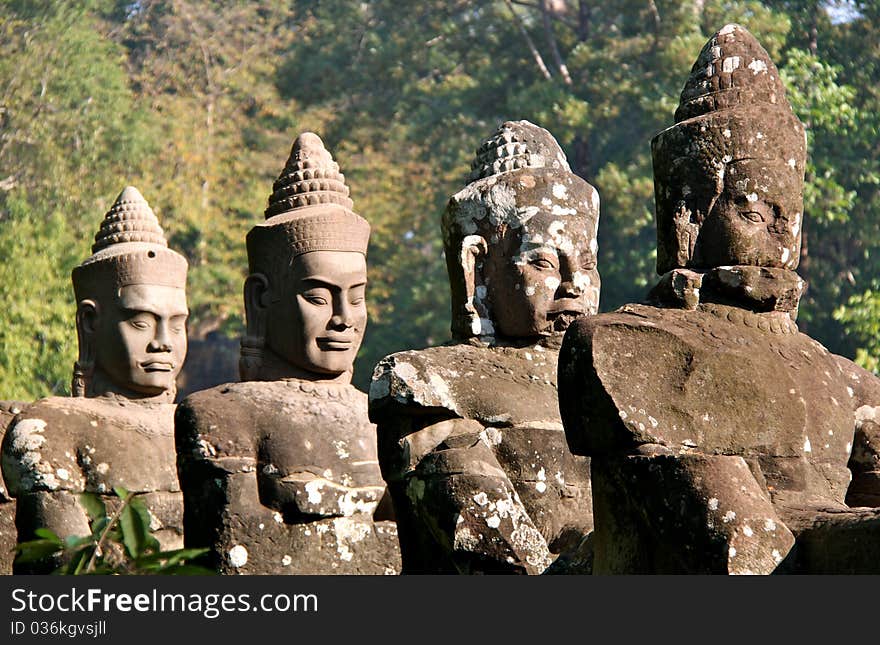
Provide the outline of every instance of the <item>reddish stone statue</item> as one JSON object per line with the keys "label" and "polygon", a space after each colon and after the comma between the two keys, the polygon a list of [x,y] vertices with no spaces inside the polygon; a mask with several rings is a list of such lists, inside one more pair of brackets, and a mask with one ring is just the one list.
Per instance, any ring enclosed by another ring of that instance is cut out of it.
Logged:
{"label": "reddish stone statue", "polygon": [[[19,542],[33,539],[35,528],[47,527],[62,537],[89,534],[88,516],[76,497],[81,491],[111,496],[115,485],[142,495],[152,515],[152,529],[164,549],[182,548],[182,498],[176,477],[173,425],[175,381],[186,355],[186,321],[188,312],[185,293],[187,262],[180,254],[170,250],[155,215],[138,190],[130,186],[121,193],[105,217],[96,236],[92,256],[73,270],[72,276],[77,303],[76,323],[80,352],[75,366],[71,398],[53,397],[36,402],[18,414],[3,441],[3,475],[11,494],[17,499],[16,522]],[[21,572],[51,570],[57,563],[49,561],[21,568]]]}
{"label": "reddish stone statue", "polygon": [[806,159],[804,129],[789,106],[775,65],[751,34],[739,25],[726,25],[704,47],[683,90],[674,125],[658,134],[652,142],[656,192],[659,282],[645,303],[577,321],[567,332],[560,355],[559,380],[560,407],[570,447],[576,454],[591,456],[595,527],[595,573],[682,573],[875,572],[880,571],[880,511],[857,507],[878,504],[880,380],[798,331],[795,319],[804,283],[797,274],[803,216],[803,184]]}
{"label": "reddish stone statue", "polygon": [[250,272],[244,287],[247,333],[242,342],[240,367],[242,382],[224,385],[190,395],[179,406],[176,421],[180,479],[184,490],[186,539],[188,546],[209,547],[211,564],[222,573],[278,574],[317,573],[383,574],[399,572],[400,560],[395,523],[379,504],[385,493],[376,455],[375,427],[368,421],[366,396],[350,385],[353,362],[361,343],[367,320],[365,293],[369,224],[355,212],[343,175],[318,136],[308,132],[299,135],[269,200],[265,222],[254,227],[246,237]]}
{"label": "reddish stone statue", "polygon": [[528,122],[506,122],[478,148],[470,184],[452,197],[443,217],[444,246],[452,290],[452,344],[388,356],[376,367],[370,392],[370,416],[379,426],[380,462],[395,504],[405,573],[540,573],[552,566],[560,571],[589,570],[591,517],[588,460],[569,453],[558,414],[556,384],[557,353],[563,332],[574,317],[597,312],[600,284],[596,264],[599,199],[594,188],[571,172],[565,156],[549,132]]}

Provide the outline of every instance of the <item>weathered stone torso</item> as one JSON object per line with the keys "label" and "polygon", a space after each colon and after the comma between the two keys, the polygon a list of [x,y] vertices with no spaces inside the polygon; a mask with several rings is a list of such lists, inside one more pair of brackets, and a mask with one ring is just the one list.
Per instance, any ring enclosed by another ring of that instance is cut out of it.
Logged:
{"label": "weathered stone torso", "polygon": [[75,495],[82,492],[112,495],[114,486],[121,486],[132,492],[141,494],[151,513],[151,526],[163,549],[182,548],[182,498],[177,480],[173,439],[174,404],[138,402],[115,397],[81,398],[52,397],[32,404],[19,414],[9,429],[3,445],[3,472],[11,494],[16,497],[20,539],[30,539],[35,529],[44,525],[62,536],[88,534],[88,526],[85,511],[80,507]]}
{"label": "weathered stone torso", "polygon": [[395,522],[373,518],[385,490],[376,458],[375,431],[366,414],[366,396],[349,385],[291,380],[228,384],[193,394],[179,406],[177,421],[179,469],[186,499],[187,545],[211,547],[214,566],[224,573],[397,573],[400,568]]}
{"label": "weathered stone torso", "polygon": [[[817,342],[800,333],[784,312],[758,313],[723,305],[705,304],[693,311],[633,305],[578,325],[578,333],[589,333],[596,376],[620,420],[606,431],[574,433],[578,452],[594,455],[628,445],[659,444],[680,451],[697,450],[704,453],[743,456],[761,470],[773,498],[789,503],[843,503],[850,477],[847,465],[853,439],[853,391],[836,358]],[[590,396],[583,396],[584,416],[595,414]]]}
{"label": "weathered stone torso", "polygon": [[[668,546],[655,546],[683,539],[681,554],[718,549],[718,563],[732,571],[772,571],[783,559],[793,542],[786,525],[797,537],[817,512],[846,513],[851,472],[848,466],[854,442],[871,451],[862,429],[871,429],[874,409],[863,402],[871,397],[873,377],[799,332],[786,312],[758,313],[732,306],[704,302],[691,311],[630,304],[615,312],[578,320],[566,335],[560,367],[560,403],[572,451],[593,457],[597,516],[603,515],[603,537],[597,535],[597,566],[607,572],[717,570],[708,555],[697,565],[670,563]],[[868,479],[877,468],[869,455],[859,466]],[[704,522],[697,532],[688,522]],[[856,411],[861,409],[862,423],[858,425]],[[620,546],[632,535],[632,544]]]}
{"label": "weathered stone torso", "polygon": [[496,347],[462,344],[397,353],[384,359],[376,369],[370,395],[371,416],[379,426],[381,467],[391,490],[400,527],[405,571],[519,571],[535,573],[545,570],[559,553],[575,548],[591,530],[589,460],[569,453],[559,417],[555,381],[557,350],[546,346]]}

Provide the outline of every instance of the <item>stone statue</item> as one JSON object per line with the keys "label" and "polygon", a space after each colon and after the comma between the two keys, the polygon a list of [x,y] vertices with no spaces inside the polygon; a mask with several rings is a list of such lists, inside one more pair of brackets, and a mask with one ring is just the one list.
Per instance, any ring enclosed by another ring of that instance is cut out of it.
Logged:
{"label": "stone statue", "polygon": [[[76,323],[79,345],[72,386],[73,397],[51,397],[32,404],[17,416],[3,441],[2,468],[9,491],[17,500],[16,522],[19,542],[33,539],[35,529],[46,526],[62,537],[89,534],[88,517],[76,496],[83,491],[111,496],[116,485],[142,495],[152,515],[154,533],[164,549],[182,548],[182,498],[176,477],[173,426],[175,380],[186,355],[186,321],[188,314],[185,292],[187,261],[169,248],[153,211],[135,187],[129,186],[122,191],[102,222],[92,247],[93,255],[73,270],[72,277],[77,304]],[[58,563],[46,562],[28,571],[46,571]]]}
{"label": "stone statue", "polygon": [[[12,573],[12,568],[17,535],[15,527],[15,501],[9,494],[0,477],[0,575],[7,575]],[[17,401],[0,401],[0,443],[8,427],[16,415],[27,405]]]}
{"label": "stone statue", "polygon": [[452,296],[452,344],[415,351],[405,351],[386,357],[376,366],[370,391],[370,414],[378,426],[380,464],[394,501],[405,573],[542,573],[558,559],[558,570],[589,569],[589,549],[583,549],[592,526],[588,460],[573,456],[567,448],[557,408],[556,376],[557,354],[563,331],[576,316],[597,312],[600,284],[596,264],[599,199],[594,187],[572,173],[564,154],[549,132],[527,121],[505,122],[480,146],[472,166],[471,183],[452,197],[442,218],[444,244]]}
{"label": "stone statue", "polygon": [[880,380],[798,331],[795,321],[804,283],[795,272],[799,259],[806,155],[804,128],[790,108],[776,68],[753,35],[733,23],[718,31],[703,49],[684,88],[674,124],[653,139],[659,282],[644,305],[627,305],[615,312],[579,320],[568,329],[560,352],[559,383],[560,408],[569,444],[575,454],[592,456],[595,573],[666,573],[877,572],[880,568],[880,514],[874,509],[852,507],[880,503],[880,469],[878,465]]}
{"label": "stone statue", "polygon": [[210,564],[222,573],[275,574],[290,573],[395,574],[401,565],[395,524],[380,504],[385,492],[376,454],[375,430],[367,416],[367,397],[350,385],[352,366],[363,337],[367,319],[365,299],[368,222],[355,213],[343,175],[318,136],[306,131],[295,140],[289,159],[270,196],[265,222],[254,227],[247,236],[249,274],[244,287],[247,332],[241,344],[240,381],[191,394],[179,406],[176,418],[178,467],[185,498],[186,545],[211,548]]}

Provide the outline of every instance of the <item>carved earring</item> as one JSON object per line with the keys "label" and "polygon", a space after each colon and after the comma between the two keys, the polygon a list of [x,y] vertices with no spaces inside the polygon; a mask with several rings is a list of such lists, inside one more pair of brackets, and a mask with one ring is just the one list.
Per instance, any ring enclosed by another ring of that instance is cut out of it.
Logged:
{"label": "carved earring", "polygon": [[76,316],[76,325],[78,341],[78,357],[74,365],[71,392],[73,397],[86,397],[88,393],[95,368],[96,353],[94,340],[99,312],[98,303],[92,300],[83,300],[78,304]]}
{"label": "carved earring", "polygon": [[[459,261],[462,270],[464,299],[462,306],[462,314],[459,322],[461,335],[467,337],[477,336],[481,335],[481,312],[478,308],[476,295],[478,278],[478,259],[485,256],[487,252],[487,244],[484,238],[478,235],[468,235],[462,241]],[[481,303],[482,313],[487,315],[485,304]]]}
{"label": "carved earring", "polygon": [[264,349],[266,340],[267,314],[267,297],[270,283],[264,274],[255,273],[248,276],[244,286],[244,295],[246,315],[246,332],[241,341],[240,350],[239,373],[242,381],[249,381],[257,379],[262,369]]}

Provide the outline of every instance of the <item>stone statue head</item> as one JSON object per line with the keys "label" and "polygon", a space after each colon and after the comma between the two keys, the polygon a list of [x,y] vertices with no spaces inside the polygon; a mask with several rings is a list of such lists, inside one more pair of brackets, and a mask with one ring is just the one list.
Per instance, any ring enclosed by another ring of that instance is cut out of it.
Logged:
{"label": "stone statue head", "polygon": [[242,380],[268,380],[288,377],[343,380],[350,379],[353,363],[363,338],[367,319],[365,299],[366,275],[366,257],[370,228],[368,222],[352,210],[353,204],[339,167],[316,134],[304,132],[295,139],[288,162],[274,185],[265,214],[266,221],[254,227],[247,235],[249,274],[244,289],[247,329],[242,345],[240,368]]}
{"label": "stone statue head", "polygon": [[795,270],[799,261],[803,204],[803,186],[806,158],[805,130],[789,105],[777,69],[757,40],[745,28],[731,23],[717,32],[705,45],[691,71],[675,115],[675,125],[659,133],[652,141],[658,246],[657,269],[660,275],[676,268],[706,269],[729,265],[747,265]]}
{"label": "stone statue head", "polygon": [[91,397],[112,393],[135,399],[154,398],[173,402],[176,391],[176,379],[185,359],[187,347],[186,322],[188,311],[185,294],[187,263],[183,256],[169,249],[162,230],[153,211],[136,188],[128,186],[119,195],[102,222],[92,249],[93,255],[72,271],[72,278],[77,304],[76,321],[79,345],[79,355],[74,370],[73,395]]}
{"label": "stone statue head", "polygon": [[452,333],[455,338],[484,337],[531,338],[563,331],[575,316],[597,312],[601,279],[596,268],[599,195],[590,184],[573,174],[559,145],[549,132],[527,121],[504,122],[493,135],[482,143],[472,164],[471,183],[451,198],[443,217],[443,239],[452,295]]}

